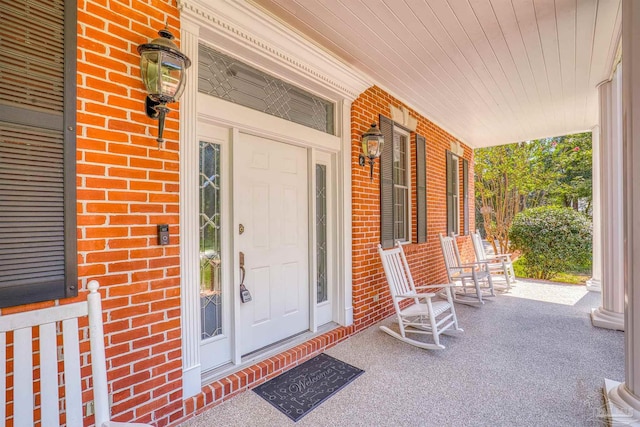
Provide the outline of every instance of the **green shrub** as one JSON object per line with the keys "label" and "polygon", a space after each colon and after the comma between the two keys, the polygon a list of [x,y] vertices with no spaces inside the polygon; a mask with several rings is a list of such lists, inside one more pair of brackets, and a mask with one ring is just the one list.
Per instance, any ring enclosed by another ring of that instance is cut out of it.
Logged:
{"label": "green shrub", "polygon": [[592,256],[592,224],[586,216],[569,208],[563,208],[552,206],[545,206],[526,210],[516,215],[510,229],[509,236],[510,242],[513,248],[521,251],[524,256],[524,268],[529,277],[548,280],[560,273],[570,271],[589,264]]}

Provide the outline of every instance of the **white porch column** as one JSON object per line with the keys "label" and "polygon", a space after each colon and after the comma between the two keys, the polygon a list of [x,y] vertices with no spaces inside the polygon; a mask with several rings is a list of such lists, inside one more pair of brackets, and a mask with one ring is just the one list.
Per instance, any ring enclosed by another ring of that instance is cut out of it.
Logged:
{"label": "white porch column", "polygon": [[612,409],[613,425],[640,425],[640,166],[640,2],[633,0],[623,0],[622,6],[623,82],[624,150],[625,157],[624,168],[624,190],[626,198],[624,227],[625,235],[625,270],[626,274],[625,291],[625,382],[614,386],[609,382],[607,389],[607,395],[615,407]]}
{"label": "white porch column", "polygon": [[187,78],[186,87],[180,102],[180,201],[181,287],[182,343],[183,399],[201,393],[200,332],[199,272],[188,262],[199,257],[198,226],[198,218],[188,215],[199,202],[188,189],[198,188],[198,169],[192,166],[198,164],[197,123],[197,83],[199,26],[183,17],[181,21],[181,35],[180,48],[192,61],[191,67],[186,70]]}
{"label": "white porch column", "polygon": [[601,282],[602,272],[601,266],[602,264],[602,254],[601,247],[602,243],[601,234],[601,208],[600,187],[601,183],[600,174],[600,126],[597,125],[592,128],[592,208],[593,234],[592,263],[592,277],[587,281],[586,286],[587,290],[594,292],[602,292]]}
{"label": "white porch column", "polygon": [[599,84],[600,114],[600,138],[599,142],[600,164],[601,233],[602,303],[600,307],[592,310],[591,317],[594,326],[611,329],[624,330],[624,257],[623,234],[623,171],[621,167],[623,162],[622,141],[622,121],[621,106],[622,84],[621,67],[618,66],[611,80]]}

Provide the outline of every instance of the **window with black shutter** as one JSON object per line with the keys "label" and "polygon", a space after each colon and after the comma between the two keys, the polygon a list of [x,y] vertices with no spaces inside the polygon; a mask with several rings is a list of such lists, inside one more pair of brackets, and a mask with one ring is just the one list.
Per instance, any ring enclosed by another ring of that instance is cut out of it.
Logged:
{"label": "window with black shutter", "polygon": [[[380,158],[381,188],[381,243],[384,248],[391,248],[396,241],[405,242],[411,242],[411,170],[410,146],[411,136],[410,131],[396,124],[386,117],[380,116],[380,129],[386,141]],[[417,238],[419,243],[426,241],[426,145],[424,137],[416,134],[416,158],[417,224],[418,234]]]}
{"label": "window with black shutter", "polygon": [[469,190],[468,186],[469,180],[468,173],[468,160],[464,159],[462,163],[463,169],[463,210],[464,230],[464,234],[467,235],[469,234],[469,199],[468,194]]}
{"label": "window with black shutter", "polygon": [[447,150],[446,155],[446,193],[447,215],[447,235],[455,234],[459,234],[460,230],[460,216],[459,205],[460,201],[459,192],[459,158],[451,152]]}
{"label": "window with black shutter", "polygon": [[0,0],[3,22],[3,34],[0,38],[0,49],[3,58],[0,62],[0,307],[5,307],[73,296],[77,295],[75,164],[76,158],[76,58],[77,4],[75,0]]}
{"label": "window with black shutter", "polygon": [[427,241],[427,202],[426,179],[426,141],[424,137],[420,135],[416,135],[416,180],[417,222],[417,239],[418,243],[423,243]]}

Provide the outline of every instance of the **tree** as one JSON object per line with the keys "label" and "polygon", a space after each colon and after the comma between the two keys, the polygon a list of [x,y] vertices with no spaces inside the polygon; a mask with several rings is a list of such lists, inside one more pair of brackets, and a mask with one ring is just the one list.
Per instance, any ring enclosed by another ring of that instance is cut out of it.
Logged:
{"label": "tree", "polygon": [[535,159],[534,152],[538,148],[534,145],[522,142],[514,144],[478,149],[475,153],[475,181],[476,205],[481,214],[487,240],[491,243],[496,251],[507,252],[508,248],[508,230],[515,216],[527,203],[527,196],[536,186],[539,166]]}
{"label": "tree", "polygon": [[508,251],[509,238],[508,232],[516,214],[525,209],[539,206],[552,205],[571,207],[577,210],[582,203],[586,212],[590,212],[591,202],[591,133],[583,133],[573,135],[535,140],[500,146],[478,149],[475,153],[475,183],[476,207],[481,216],[479,223],[484,227],[487,240],[500,252]]}
{"label": "tree", "polygon": [[591,132],[552,138],[544,153],[549,159],[548,163],[551,169],[555,172],[554,179],[549,186],[549,197],[552,204],[572,208],[579,211],[581,203],[583,212],[590,213],[592,200],[592,147]]}

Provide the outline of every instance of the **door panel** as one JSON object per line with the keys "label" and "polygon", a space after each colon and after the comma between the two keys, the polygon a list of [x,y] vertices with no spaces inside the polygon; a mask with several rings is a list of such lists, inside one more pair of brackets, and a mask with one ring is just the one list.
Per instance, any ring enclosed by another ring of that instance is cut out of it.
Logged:
{"label": "door panel", "polygon": [[[309,329],[309,295],[308,250],[308,192],[307,155],[305,149],[250,135],[240,134],[239,140],[234,142],[234,200],[236,228],[236,249],[244,253],[245,268],[247,272],[245,284],[252,295],[252,301],[240,305],[240,348],[243,355]],[[239,232],[240,223],[244,226],[244,233]]]}
{"label": "door panel", "polygon": [[298,268],[299,266],[297,262],[285,264],[282,266],[285,303],[284,314],[287,315],[295,313],[299,311],[300,288],[297,282],[298,281],[299,273]]}
{"label": "door panel", "polygon": [[[271,272],[269,267],[260,267],[252,269],[251,268],[250,281],[253,301],[266,302],[270,301],[270,296],[272,291],[270,277],[271,279]],[[261,304],[253,304],[253,315],[252,324],[258,324],[269,321],[271,319],[270,304]]]}

